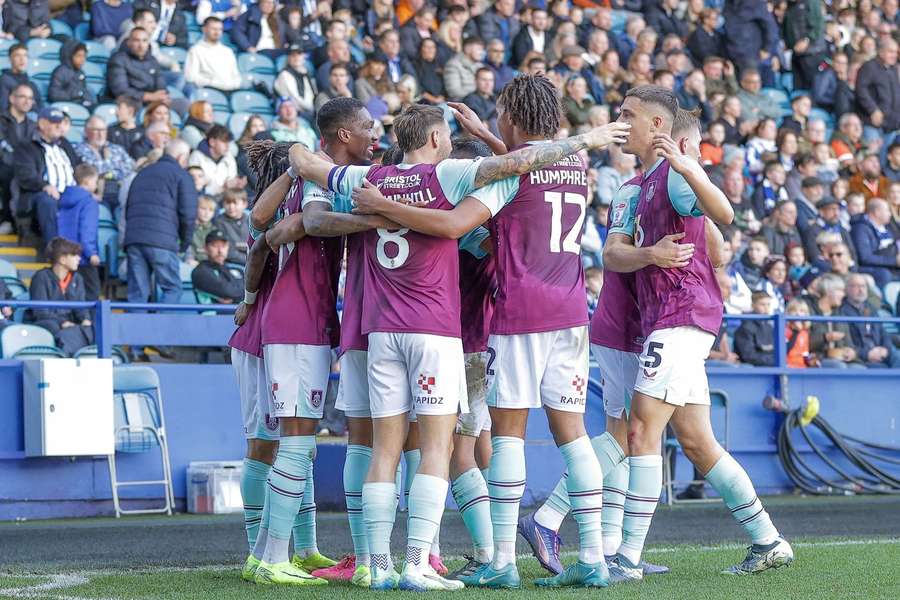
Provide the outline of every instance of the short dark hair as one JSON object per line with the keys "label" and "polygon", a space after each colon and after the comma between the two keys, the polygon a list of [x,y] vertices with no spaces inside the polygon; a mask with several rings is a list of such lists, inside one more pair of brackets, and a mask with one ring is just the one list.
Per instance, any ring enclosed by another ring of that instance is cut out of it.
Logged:
{"label": "short dark hair", "polygon": [[27,48],[26,44],[22,43],[14,43],[9,49],[8,55],[10,56],[15,52],[19,50],[23,50],[27,52]]}
{"label": "short dark hair", "polygon": [[469,136],[463,136],[452,139],[452,145],[451,158],[460,159],[472,159],[492,156],[493,153],[486,143],[479,139]]}
{"label": "short dark hair", "polygon": [[817,162],[815,158],[811,153],[806,152],[802,152],[797,154],[795,158],[795,166],[800,166],[806,164],[813,163]]}
{"label": "short dark hair", "polygon": [[764,173],[768,173],[772,169],[776,167],[783,167],[782,163],[777,159],[773,159],[768,161],[764,165]]}
{"label": "short dark hair", "polygon": [[135,22],[144,14],[149,14],[155,18],[155,16],[151,10],[146,8],[138,8],[133,11],[132,16],[132,21]]}
{"label": "short dark hair", "polygon": [[150,33],[145,28],[138,26],[134,26],[131,30],[128,37],[130,38],[133,34],[137,32],[141,32],[146,33],[149,37]]}
{"label": "short dark hair", "polygon": [[754,304],[760,300],[765,299],[771,299],[771,296],[766,291],[762,290],[757,290],[751,293],[751,303]]}
{"label": "short dark hair", "polygon": [[692,130],[700,130],[701,126],[699,116],[699,109],[687,110],[679,108],[673,120],[672,131],[672,137],[681,136],[681,134],[687,134]]}
{"label": "short dark hair", "polygon": [[658,69],[653,72],[652,80],[654,83],[659,81],[662,77],[666,75],[671,75],[674,79],[674,74],[671,70],[665,69]]}
{"label": "short dark hair", "polygon": [[56,263],[63,255],[81,255],[82,251],[82,247],[79,243],[60,237],[55,237],[47,245],[45,253],[51,263]]}
{"label": "short dark hair", "polygon": [[231,132],[226,126],[215,124],[209,128],[206,135],[206,139],[216,139],[230,142],[234,138]]}
{"label": "short dark hair", "polygon": [[551,138],[557,134],[561,126],[562,107],[558,90],[548,78],[542,75],[519,75],[509,82],[501,91],[496,101],[497,107],[508,113],[511,121],[529,135]]}
{"label": "short dark hair", "polygon": [[345,70],[349,73],[349,68],[347,63],[339,62],[331,65],[329,71],[329,75],[337,70]]}
{"label": "short dark hair", "polygon": [[336,137],[338,129],[351,123],[356,120],[360,110],[365,109],[365,104],[356,98],[336,97],[325,103],[319,110],[316,117],[316,124],[320,133],[324,139],[330,140]]}
{"label": "short dark hair", "polygon": [[202,25],[204,28],[207,24],[217,22],[221,24],[224,24],[222,19],[216,16],[208,16],[204,21]]}
{"label": "short dark hair", "polygon": [[82,163],[74,168],[74,177],[76,184],[81,185],[87,179],[91,177],[97,177],[99,174],[97,168],[90,164],[86,163]]}
{"label": "short dark hair", "polygon": [[407,108],[394,120],[393,129],[396,135],[399,147],[405,153],[419,149],[427,143],[428,136],[433,128],[441,123],[446,122],[442,108],[420,104],[413,104]]}
{"label": "short dark hair", "polygon": [[397,165],[402,163],[404,153],[396,143],[384,151],[381,158],[381,165]]}
{"label": "short dark hair", "polygon": [[539,56],[535,56],[527,61],[527,67],[531,70],[536,63],[543,63],[546,67],[547,63],[545,58]]}
{"label": "short dark hair", "polygon": [[679,108],[677,98],[673,92],[660,86],[652,85],[642,85],[629,89],[624,98],[633,97],[645,103],[651,103],[661,107],[674,119]]}
{"label": "short dark hair", "polygon": [[137,98],[133,96],[124,94],[116,97],[116,104],[123,104],[129,107],[133,111],[135,115],[140,111],[141,105],[141,101]]}
{"label": "short dark hair", "polygon": [[475,44],[479,44],[483,46],[486,44],[483,39],[477,36],[471,36],[464,39],[462,44],[463,48],[470,45]]}
{"label": "short dark hair", "polygon": [[486,72],[494,76],[494,72],[491,68],[487,67],[480,67],[476,72],[476,79],[481,73]]}

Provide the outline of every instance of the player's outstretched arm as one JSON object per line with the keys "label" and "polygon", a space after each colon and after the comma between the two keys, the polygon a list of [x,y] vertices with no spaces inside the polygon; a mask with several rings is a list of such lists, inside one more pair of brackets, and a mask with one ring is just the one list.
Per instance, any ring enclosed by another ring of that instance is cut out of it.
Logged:
{"label": "player's outstretched arm", "polygon": [[734,211],[725,194],[712,183],[700,164],[680,151],[679,147],[668,134],[654,134],[653,145],[659,155],[667,160],[672,168],[683,177],[696,195],[700,209],[707,216],[720,225],[726,225],[731,224],[734,218]]}
{"label": "player's outstretched arm", "polygon": [[459,102],[448,102],[448,105],[451,109],[457,121],[464,130],[470,135],[486,143],[493,153],[497,155],[502,155],[507,154],[508,150],[504,142],[493,134],[472,109],[463,103]]}
{"label": "player's outstretched arm", "polygon": [[[245,268],[245,297],[252,298],[255,302],[255,297],[259,290],[266,263],[270,250],[264,239],[258,239],[251,247],[249,251]],[[246,319],[254,308],[254,304],[248,304],[245,302],[241,302],[236,311],[234,319],[235,324],[239,326],[243,324]]]}
{"label": "player's outstretched arm", "polygon": [[333,211],[326,202],[310,202],[303,210],[303,225],[307,235],[322,237],[334,237],[356,233],[378,228],[394,229],[399,228],[398,224],[380,215],[347,214]]}
{"label": "player's outstretched arm", "polygon": [[488,184],[509,177],[518,176],[552,164],[579,151],[601,149],[613,143],[624,143],[627,139],[631,124],[615,122],[593,129],[588,132],[562,140],[532,145],[504,155],[486,158],[480,161],[474,183],[475,188],[483,187]]}
{"label": "player's outstretched arm", "polygon": [[610,233],[603,249],[603,263],[606,268],[616,272],[633,272],[645,267],[653,265],[663,268],[678,268],[687,266],[694,253],[694,244],[678,244],[676,241],[684,237],[684,233],[669,234],[650,247],[635,247],[631,236],[619,233]]}
{"label": "player's outstretched arm", "polygon": [[253,206],[250,217],[251,226],[258,231],[263,231],[269,227],[273,220],[276,212],[290,189],[293,181],[286,171],[280,176],[260,194]]}
{"label": "player's outstretched arm", "polygon": [[384,197],[379,189],[364,179],[363,185],[352,192],[352,198],[356,206],[354,214],[378,214],[403,227],[409,228],[421,233],[447,239],[458,239],[476,227],[488,220],[491,216],[490,210],[478,200],[472,197],[465,198],[451,210],[441,210],[425,208],[419,208],[390,200]]}
{"label": "player's outstretched arm", "polygon": [[297,143],[291,147],[289,153],[290,163],[297,174],[306,180],[314,182],[323,188],[328,190],[328,178],[333,168],[338,165],[309,150],[303,144]]}
{"label": "player's outstretched arm", "polygon": [[266,231],[265,238],[265,242],[274,252],[282,245],[300,240],[307,235],[304,225],[304,213],[295,213],[286,217],[273,227]]}
{"label": "player's outstretched arm", "polygon": [[716,225],[710,218],[705,217],[705,234],[707,249],[707,253],[714,268],[719,269],[725,266],[725,255],[724,251],[725,241],[723,235]]}

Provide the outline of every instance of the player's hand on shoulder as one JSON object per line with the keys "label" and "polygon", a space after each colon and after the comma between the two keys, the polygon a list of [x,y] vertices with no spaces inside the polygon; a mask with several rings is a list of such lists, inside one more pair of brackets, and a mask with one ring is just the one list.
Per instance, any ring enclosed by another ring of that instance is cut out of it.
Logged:
{"label": "player's hand on shoulder", "polygon": [[611,144],[625,144],[630,133],[631,124],[622,122],[615,121],[604,125],[596,127],[583,134],[590,149],[601,149]]}
{"label": "player's hand on shoulder", "polygon": [[352,212],[356,214],[378,214],[384,207],[384,203],[389,202],[382,194],[380,190],[369,181],[364,179],[361,186],[356,188],[352,191],[351,196],[354,206]]}
{"label": "player's hand on shoulder", "polygon": [[679,244],[678,240],[682,239],[685,235],[684,233],[677,233],[664,236],[653,247],[653,254],[654,264],[661,268],[679,268],[686,267],[689,263],[694,253],[694,244],[690,243],[686,244]]}

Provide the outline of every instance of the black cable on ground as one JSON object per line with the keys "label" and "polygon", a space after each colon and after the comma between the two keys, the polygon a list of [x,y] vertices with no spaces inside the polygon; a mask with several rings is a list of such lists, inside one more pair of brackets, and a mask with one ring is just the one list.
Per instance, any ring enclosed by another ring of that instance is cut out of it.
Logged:
{"label": "black cable on ground", "polygon": [[[802,491],[813,495],[900,494],[900,474],[890,473],[877,463],[895,465],[900,464],[900,448],[866,442],[850,436],[842,435],[820,416],[806,416],[807,424],[803,424],[804,412],[808,412],[805,407],[787,412],[777,437],[777,445],[779,458],[789,478]],[[821,446],[813,440],[811,429],[818,430],[834,447]],[[801,438],[805,445],[794,439],[793,434],[796,429],[800,430]]]}

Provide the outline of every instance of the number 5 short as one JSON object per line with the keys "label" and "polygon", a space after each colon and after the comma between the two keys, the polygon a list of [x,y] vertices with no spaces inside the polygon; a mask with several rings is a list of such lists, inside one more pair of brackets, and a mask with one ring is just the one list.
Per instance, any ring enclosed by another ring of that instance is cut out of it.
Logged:
{"label": "number 5 short", "polygon": [[690,325],[653,331],[645,340],[639,360],[638,374],[634,387],[635,391],[677,406],[688,404],[710,404],[708,382],[705,369],[705,362],[716,336]]}

